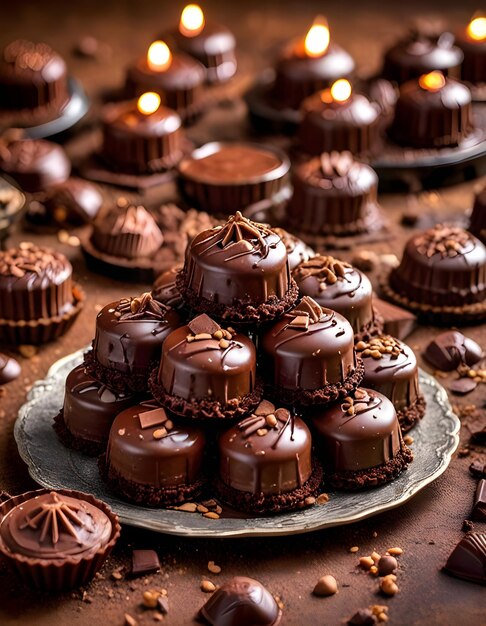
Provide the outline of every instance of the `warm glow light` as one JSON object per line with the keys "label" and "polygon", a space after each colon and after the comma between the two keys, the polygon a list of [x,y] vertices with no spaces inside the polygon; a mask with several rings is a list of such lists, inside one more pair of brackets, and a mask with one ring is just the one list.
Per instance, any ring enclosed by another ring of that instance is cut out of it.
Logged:
{"label": "warm glow light", "polygon": [[146,92],[140,96],[137,103],[137,107],[140,113],[145,115],[149,115],[155,112],[159,107],[161,102],[161,98],[157,93],[153,92]]}
{"label": "warm glow light", "polygon": [[344,79],[339,79],[332,84],[330,91],[333,101],[342,102],[348,100],[351,95],[352,90],[351,85],[348,80]]}
{"label": "warm glow light", "polygon": [[165,71],[170,65],[172,61],[172,55],[168,46],[164,41],[155,41],[149,47],[147,55],[147,63],[150,69],[154,71]]}
{"label": "warm glow light", "polygon": [[437,71],[433,71],[429,73],[420,77],[419,82],[421,88],[430,91],[436,91],[442,88],[445,84],[445,80],[444,76],[441,72]]}
{"label": "warm glow light", "polygon": [[203,12],[199,5],[193,4],[189,4],[183,9],[180,20],[179,29],[182,34],[189,37],[198,35],[203,29],[205,24],[205,20]]}
{"label": "warm glow light", "polygon": [[304,44],[306,55],[312,57],[318,57],[323,55],[328,48],[330,41],[330,32],[325,17],[318,16],[314,21],[306,36]]}
{"label": "warm glow light", "polygon": [[481,41],[486,40],[486,17],[483,16],[472,19],[467,28],[467,33],[470,38],[476,41]]}

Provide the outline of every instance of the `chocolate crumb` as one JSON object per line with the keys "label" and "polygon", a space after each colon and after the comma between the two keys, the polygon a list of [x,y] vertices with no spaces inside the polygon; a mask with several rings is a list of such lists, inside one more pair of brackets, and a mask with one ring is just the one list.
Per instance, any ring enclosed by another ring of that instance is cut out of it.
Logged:
{"label": "chocolate crumb", "polygon": [[473,531],[474,527],[474,525],[472,521],[465,519],[462,524],[461,530],[464,532],[469,532]]}

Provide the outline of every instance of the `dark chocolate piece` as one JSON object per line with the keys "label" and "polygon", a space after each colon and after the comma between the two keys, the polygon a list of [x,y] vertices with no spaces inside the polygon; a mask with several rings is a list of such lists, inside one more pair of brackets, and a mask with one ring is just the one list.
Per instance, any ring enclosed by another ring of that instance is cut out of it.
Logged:
{"label": "dark chocolate piece", "polygon": [[47,196],[44,203],[47,213],[47,219],[57,224],[68,224],[79,225],[93,221],[99,213],[103,203],[103,197],[97,187],[88,181],[77,178],[71,177],[66,181],[50,187],[47,192]]}
{"label": "dark chocolate piece", "polygon": [[132,557],[131,576],[134,577],[141,576],[157,572],[160,570],[160,562],[157,553],[153,550],[147,549],[143,550],[135,549],[132,552]]}
{"label": "dark chocolate piece", "polygon": [[485,446],[486,444],[486,426],[481,430],[472,432],[471,435],[470,441],[475,445]]}
{"label": "dark chocolate piece", "polygon": [[475,390],[477,386],[477,382],[470,378],[464,377],[451,381],[448,386],[449,391],[455,394],[460,395],[465,395]]}
{"label": "dark chocolate piece", "polygon": [[470,464],[469,469],[470,473],[476,478],[486,478],[486,463],[480,459],[476,459]]}
{"label": "dark chocolate piece", "polygon": [[157,608],[160,613],[164,616],[168,614],[169,610],[169,601],[167,597],[162,595],[159,595],[157,599]]}
{"label": "dark chocolate piece", "polygon": [[14,358],[4,354],[0,352],[0,386],[8,383],[16,379],[20,375],[21,371],[20,365]]}
{"label": "dark chocolate piece", "polygon": [[220,325],[218,324],[207,315],[205,314],[201,314],[192,320],[188,322],[187,326],[193,335],[198,335],[202,333],[206,333],[212,336],[216,332],[221,329]]}
{"label": "dark chocolate piece", "polygon": [[486,479],[483,478],[479,481],[476,489],[474,502],[473,509],[471,515],[471,519],[477,521],[486,522]]}
{"label": "dark chocolate piece", "polygon": [[385,301],[374,296],[374,305],[384,320],[384,332],[398,339],[403,340],[412,333],[417,323],[417,318],[414,314],[407,310],[394,304]]}
{"label": "dark chocolate piece", "polygon": [[483,353],[481,346],[455,329],[440,334],[428,344],[423,354],[424,358],[433,366],[438,370],[447,371],[451,371],[462,364],[472,366],[482,359]]}
{"label": "dark chocolate piece", "polygon": [[443,569],[449,574],[455,577],[479,584],[486,585],[486,532],[472,532],[462,538],[449,557]]}
{"label": "dark chocolate piece", "polygon": [[377,619],[373,613],[370,609],[359,609],[347,622],[347,626],[373,626],[377,623]]}

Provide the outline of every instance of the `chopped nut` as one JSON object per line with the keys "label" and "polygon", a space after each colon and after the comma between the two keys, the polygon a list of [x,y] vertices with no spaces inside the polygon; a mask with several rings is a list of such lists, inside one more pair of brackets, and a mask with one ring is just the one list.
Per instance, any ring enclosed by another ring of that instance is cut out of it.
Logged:
{"label": "chopped nut", "polygon": [[380,560],[381,556],[380,554],[379,554],[375,551],[373,551],[371,555],[370,555],[373,560],[375,563]]}
{"label": "chopped nut", "polygon": [[211,593],[215,591],[216,587],[211,581],[207,580],[202,580],[201,583],[200,587],[203,592],[207,593]]}
{"label": "chopped nut", "polygon": [[196,512],[197,508],[197,504],[195,503],[190,503],[188,502],[176,507],[176,511],[177,510],[185,512]]}
{"label": "chopped nut", "polygon": [[312,496],[309,496],[305,498],[304,502],[305,506],[310,506],[315,504],[316,500],[316,498]]}
{"label": "chopped nut", "polygon": [[214,574],[219,574],[221,571],[221,567],[217,565],[216,565],[214,561],[209,561],[207,566],[209,571]]}
{"label": "chopped nut", "polygon": [[36,346],[32,345],[19,345],[17,349],[20,354],[25,358],[30,359],[34,357],[37,353],[38,352],[38,348]]}
{"label": "chopped nut", "polygon": [[138,626],[138,622],[130,615],[127,613],[126,612],[124,616],[125,622],[125,626]]}
{"label": "chopped nut", "polygon": [[321,493],[323,494],[319,494],[316,501],[318,505],[323,505],[329,502],[329,495],[326,493]]}
{"label": "chopped nut", "polygon": [[393,556],[400,555],[404,552],[403,551],[400,547],[393,547],[395,548],[388,549],[387,552],[388,554]]}
{"label": "chopped nut", "polygon": [[156,429],[153,433],[153,438],[158,440],[163,438],[167,435],[167,431],[165,427],[161,427],[163,428]]}
{"label": "chopped nut", "polygon": [[219,346],[221,349],[225,349],[229,347],[230,344],[229,343],[226,339],[221,339],[219,342]]}
{"label": "chopped nut", "polygon": [[219,340],[223,338],[223,331],[220,329],[213,333],[213,338]]}
{"label": "chopped nut", "polygon": [[273,414],[271,414],[266,416],[266,423],[270,428],[274,428],[277,424],[277,419],[275,415]]}
{"label": "chopped nut", "polygon": [[406,445],[410,445],[414,443],[414,440],[412,436],[408,435],[406,435],[403,440]]}
{"label": "chopped nut", "polygon": [[197,512],[202,513],[206,513],[208,512],[208,508],[205,506],[201,504],[198,504],[197,507]]}
{"label": "chopped nut", "polygon": [[399,590],[399,589],[395,582],[388,576],[385,577],[380,580],[380,588],[383,593],[389,596],[394,596]]}
{"label": "chopped nut", "polygon": [[145,591],[143,594],[143,600],[142,602],[144,607],[149,608],[157,608],[159,593],[155,591],[149,590],[150,591]]}
{"label": "chopped nut", "polygon": [[359,566],[365,569],[370,569],[374,564],[374,562],[371,556],[364,556],[366,557],[361,557],[359,560]]}
{"label": "chopped nut", "polygon": [[122,580],[123,578],[123,576],[119,570],[116,570],[111,573],[111,578],[114,580]]}
{"label": "chopped nut", "polygon": [[265,436],[268,432],[268,430],[264,428],[261,428],[257,430],[256,433],[258,436]]}
{"label": "chopped nut", "polygon": [[369,570],[372,575],[377,575],[378,571],[378,570],[377,566],[374,565],[370,567],[370,570]]}
{"label": "chopped nut", "polygon": [[337,582],[335,578],[331,575],[325,575],[319,579],[315,586],[313,590],[313,594],[320,597],[325,597],[333,595],[338,591]]}
{"label": "chopped nut", "polygon": [[210,519],[219,519],[220,515],[219,514],[215,512],[210,511],[208,512],[203,514],[204,517]]}
{"label": "chopped nut", "polygon": [[354,546],[349,549],[349,552],[354,553],[358,552],[359,551],[359,547],[358,546]]}

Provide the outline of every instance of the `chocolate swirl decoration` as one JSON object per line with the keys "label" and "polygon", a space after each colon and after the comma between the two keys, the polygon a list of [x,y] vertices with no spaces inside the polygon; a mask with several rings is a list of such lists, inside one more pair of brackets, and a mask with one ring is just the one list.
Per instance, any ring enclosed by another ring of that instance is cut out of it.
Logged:
{"label": "chocolate swirl decoration", "polygon": [[329,287],[335,285],[334,289],[333,298],[337,298],[344,295],[348,295],[352,297],[360,287],[362,282],[362,274],[350,264],[330,256],[317,255],[311,259],[299,265],[294,272],[293,276],[299,286],[305,280],[313,277],[317,281],[319,291],[323,292]]}
{"label": "chocolate swirl decoration", "polygon": [[137,297],[125,298],[120,300],[115,310],[114,316],[121,322],[130,321],[146,320],[155,321],[166,321],[166,315],[170,308],[155,300],[150,292],[146,292]]}
{"label": "chocolate swirl decoration", "polygon": [[84,523],[77,514],[82,507],[71,500],[69,504],[63,497],[55,492],[51,492],[49,501],[45,500],[26,514],[24,522],[19,527],[20,531],[28,528],[40,531],[39,542],[42,543],[49,537],[54,546],[60,541],[60,533],[63,531],[73,537],[79,543],[81,543],[81,537],[78,529],[84,528]]}
{"label": "chocolate swirl decoration", "polygon": [[438,255],[442,258],[448,257],[453,258],[459,255],[465,255],[473,249],[475,245],[474,240],[468,232],[460,228],[438,224],[417,237],[415,241],[418,252],[428,258]]}

